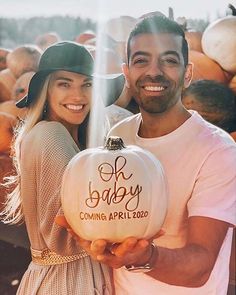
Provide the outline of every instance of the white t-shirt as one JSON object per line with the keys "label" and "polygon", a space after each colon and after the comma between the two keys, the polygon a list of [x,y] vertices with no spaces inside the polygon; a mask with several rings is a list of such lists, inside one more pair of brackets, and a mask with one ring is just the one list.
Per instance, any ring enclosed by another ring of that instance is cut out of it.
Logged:
{"label": "white t-shirt", "polygon": [[[119,123],[110,131],[109,135],[121,136],[126,145],[134,144],[150,151],[161,161],[166,174],[169,187],[169,197],[168,212],[163,227],[166,234],[155,241],[157,245],[169,248],[179,248],[185,245],[187,233],[187,219],[191,216],[204,216],[236,224],[236,145],[232,138],[224,131],[207,122],[196,112],[192,111],[192,116],[177,129],[169,134],[156,138],[142,138],[137,135],[141,120],[141,114],[133,115]],[[114,276],[117,295],[147,295],[170,295],[174,294],[187,295],[226,295],[229,276],[229,262],[232,238],[232,228],[229,228],[209,280],[201,288],[191,288],[174,286],[160,282],[143,273],[131,273],[122,268],[114,271]]]}

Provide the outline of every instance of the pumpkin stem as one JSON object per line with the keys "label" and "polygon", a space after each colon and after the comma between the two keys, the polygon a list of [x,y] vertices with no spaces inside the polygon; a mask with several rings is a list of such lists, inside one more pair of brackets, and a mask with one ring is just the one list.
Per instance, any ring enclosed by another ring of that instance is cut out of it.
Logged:
{"label": "pumpkin stem", "polygon": [[231,9],[233,17],[234,16],[236,16],[236,9],[232,4],[228,4],[228,8]]}
{"label": "pumpkin stem", "polygon": [[174,12],[172,7],[169,7],[168,10],[168,18],[172,20],[174,20]]}
{"label": "pumpkin stem", "polygon": [[105,144],[104,148],[110,150],[120,150],[124,148],[125,148],[124,142],[123,142],[122,138],[121,138],[117,136],[110,136],[107,140]]}

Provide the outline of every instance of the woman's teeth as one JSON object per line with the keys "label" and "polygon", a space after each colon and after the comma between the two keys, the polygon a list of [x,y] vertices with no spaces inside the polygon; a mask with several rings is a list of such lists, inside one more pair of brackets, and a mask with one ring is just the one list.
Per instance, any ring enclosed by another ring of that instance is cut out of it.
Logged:
{"label": "woman's teeth", "polygon": [[83,107],[83,105],[77,105],[67,104],[66,107],[67,109],[72,110],[78,111],[82,109]]}

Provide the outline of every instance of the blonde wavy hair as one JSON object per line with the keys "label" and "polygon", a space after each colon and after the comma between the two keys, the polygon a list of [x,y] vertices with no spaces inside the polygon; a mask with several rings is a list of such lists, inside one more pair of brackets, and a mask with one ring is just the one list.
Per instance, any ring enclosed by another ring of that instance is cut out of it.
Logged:
{"label": "blonde wavy hair", "polygon": [[[7,224],[18,224],[23,223],[24,220],[21,195],[20,184],[21,175],[20,162],[21,143],[26,134],[28,134],[30,131],[36,124],[44,119],[44,108],[46,104],[47,98],[48,87],[51,74],[46,79],[41,90],[39,94],[36,98],[30,105],[27,112],[26,118],[15,128],[14,133],[14,142],[12,146],[13,163],[16,171],[15,175],[5,178],[3,185],[11,192],[7,194],[7,198],[5,203],[4,208],[0,214],[2,221]],[[14,188],[12,192],[10,188]]]}

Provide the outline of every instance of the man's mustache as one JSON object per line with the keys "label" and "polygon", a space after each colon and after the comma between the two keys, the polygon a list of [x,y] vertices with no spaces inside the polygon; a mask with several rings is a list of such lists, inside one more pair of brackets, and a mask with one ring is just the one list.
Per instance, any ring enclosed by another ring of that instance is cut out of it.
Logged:
{"label": "man's mustache", "polygon": [[150,83],[158,83],[165,84],[165,85],[169,84],[169,81],[164,78],[163,76],[159,75],[158,75],[154,77],[148,76],[147,76],[139,80],[138,80],[137,84],[139,85],[137,86],[142,86],[143,84]]}

